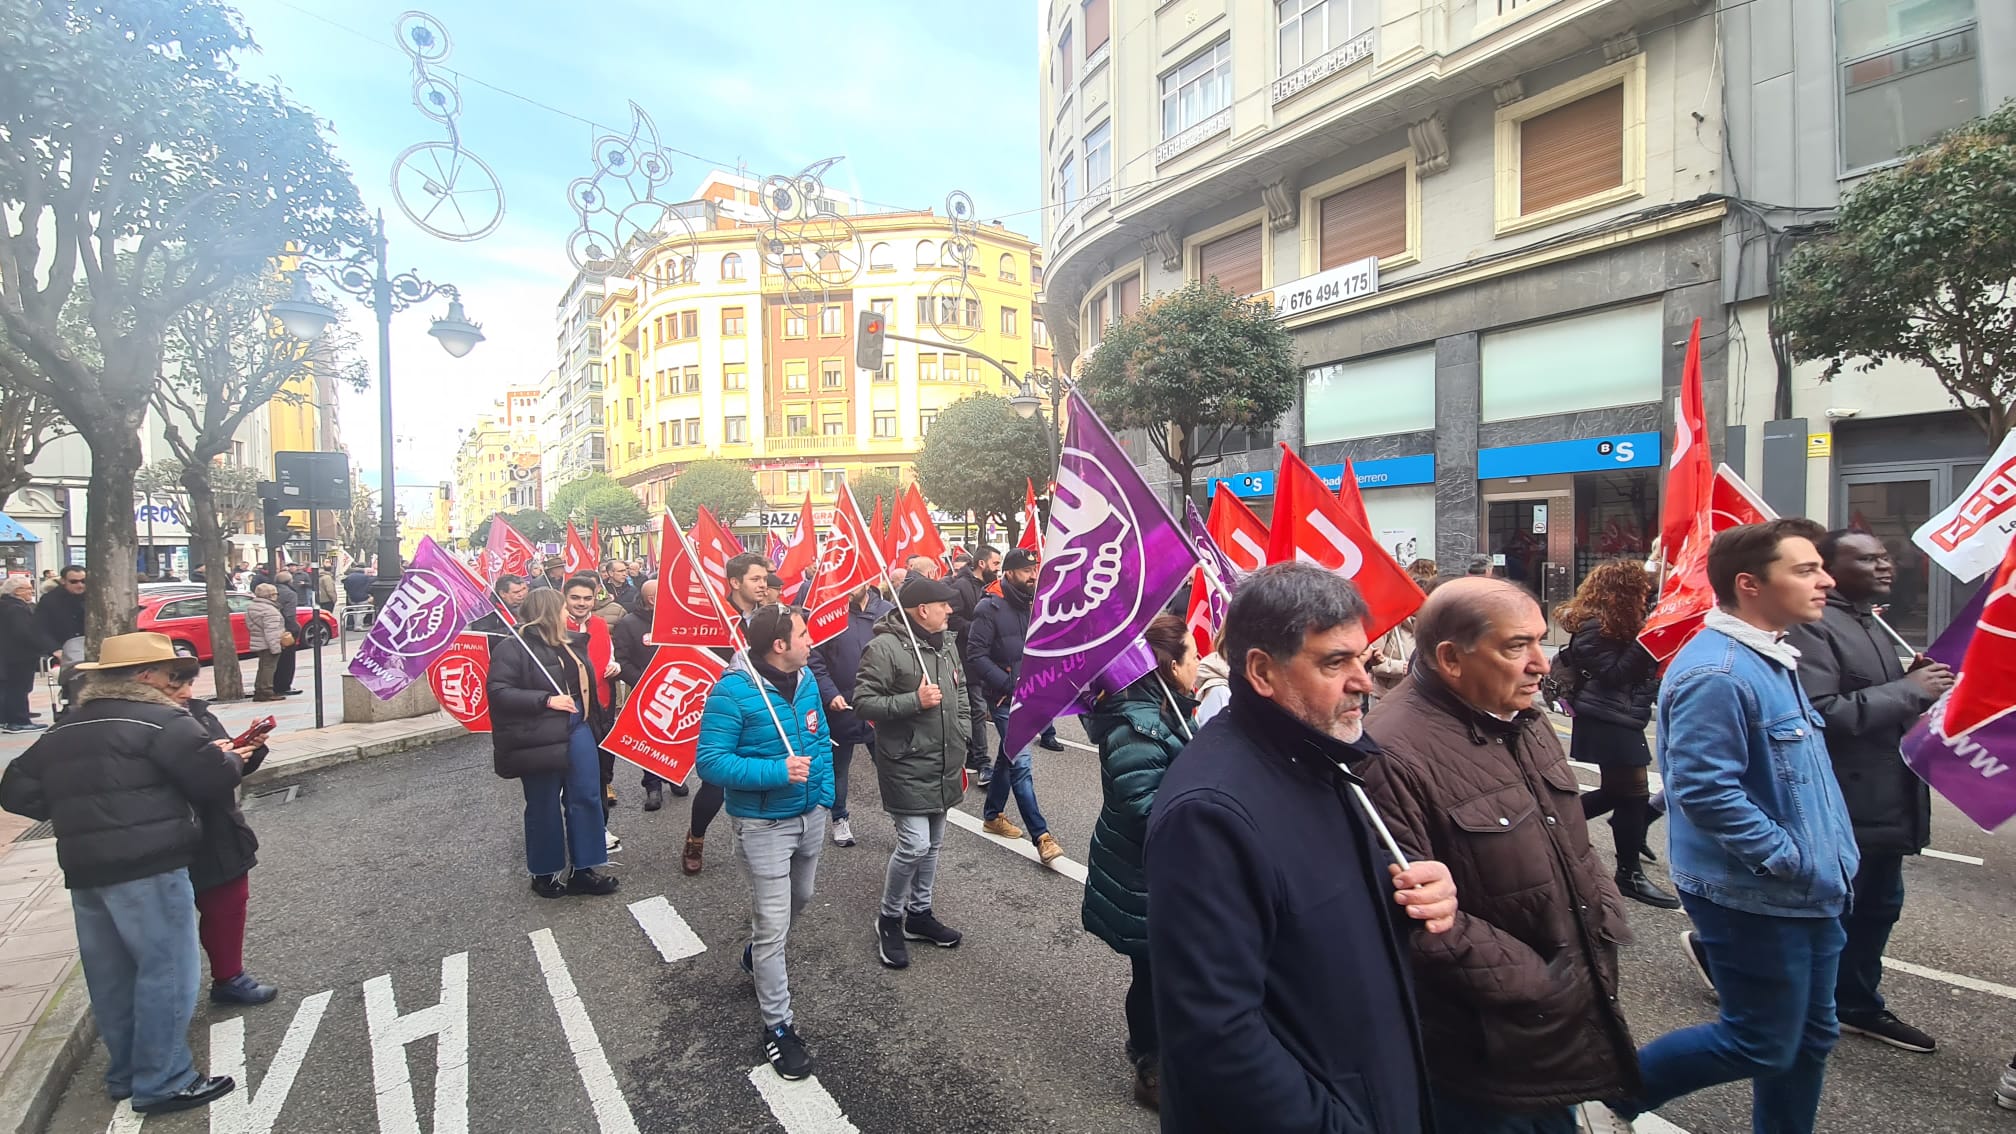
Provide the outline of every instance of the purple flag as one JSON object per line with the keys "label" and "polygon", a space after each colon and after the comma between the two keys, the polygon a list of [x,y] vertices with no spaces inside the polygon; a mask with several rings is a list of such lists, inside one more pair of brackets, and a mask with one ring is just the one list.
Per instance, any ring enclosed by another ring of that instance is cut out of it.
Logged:
{"label": "purple flag", "polygon": [[1008,752],[1019,752],[1139,638],[1145,628],[1187,579],[1197,560],[1196,550],[1090,406],[1074,390],[1052,507],[1044,535],[1043,554],[1025,649],[1005,739]]}
{"label": "purple flag", "polygon": [[[2016,588],[1999,578],[1982,587],[1926,654],[1961,671],[1960,683],[1940,699],[1905,736],[1901,746],[1905,761],[1915,773],[1985,831],[1993,832],[2016,813],[2016,712],[2009,711],[2016,697],[2007,686],[1990,685],[1985,695],[1972,689],[1968,681],[2007,675],[2010,657],[2016,650]],[[1956,695],[1964,705],[1957,722],[1949,727]],[[1953,727],[1957,735],[1947,735],[1946,728]]]}
{"label": "purple flag", "polygon": [[1193,501],[1185,500],[1185,522],[1188,535],[1199,552],[1200,565],[1205,577],[1211,639],[1215,643],[1222,630],[1230,599],[1242,574],[1211,535],[1206,522]]}
{"label": "purple flag", "polygon": [[424,675],[429,666],[451,647],[470,622],[493,609],[485,591],[427,536],[422,538],[397,587],[388,598],[346,671],[380,700],[389,700]]}
{"label": "purple flag", "polygon": [[1137,639],[1127,647],[1060,712],[1062,716],[1076,715],[1091,711],[1102,697],[1120,691],[1155,669],[1155,659],[1153,651],[1143,639]]}

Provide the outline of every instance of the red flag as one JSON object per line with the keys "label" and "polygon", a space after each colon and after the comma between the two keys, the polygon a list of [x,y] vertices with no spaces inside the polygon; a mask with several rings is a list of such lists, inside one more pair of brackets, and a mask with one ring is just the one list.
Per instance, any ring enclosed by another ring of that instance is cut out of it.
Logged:
{"label": "red flag", "polygon": [[1362,523],[1350,515],[1312,470],[1284,444],[1277,479],[1274,523],[1268,547],[1268,562],[1300,561],[1312,563],[1343,575],[1357,585],[1371,613],[1365,631],[1373,641],[1414,613],[1426,599],[1423,591]]}
{"label": "red flag", "polygon": [[743,553],[744,549],[739,540],[703,506],[697,509],[696,521],[688,536],[707,575],[714,580],[725,595],[727,588],[726,564],[728,560]]}
{"label": "red flag", "polygon": [[427,670],[428,681],[440,706],[470,732],[487,733],[492,731],[487,690],[487,676],[490,662],[488,637],[480,633],[464,632]]}
{"label": "red flag", "polygon": [[660,647],[656,652],[600,746],[612,754],[673,783],[683,785],[695,765],[700,722],[707,697],[723,671],[723,662],[709,650],[682,645]]}
{"label": "red flag", "polygon": [[1678,563],[1678,547],[1690,537],[1697,514],[1709,509],[1714,473],[1710,462],[1700,363],[1700,319],[1694,320],[1683,367],[1682,388],[1677,400],[1674,447],[1664,486],[1661,529],[1662,552],[1668,565]]}
{"label": "red flag", "polygon": [[1357,482],[1352,461],[1347,457],[1343,463],[1343,470],[1337,495],[1339,504],[1349,516],[1368,532],[1374,531]]}
{"label": "red flag", "polygon": [[564,566],[566,574],[570,578],[581,573],[594,571],[596,566],[587,547],[578,532],[573,522],[569,521],[567,525],[566,540],[564,551]]}
{"label": "red flag", "polygon": [[946,549],[919,489],[913,482],[890,515],[889,559],[892,566],[904,565],[911,556],[921,556],[935,561],[942,558]]}
{"label": "red flag", "polygon": [[1265,564],[1270,536],[1269,530],[1239,498],[1228,490],[1222,481],[1216,485],[1206,526],[1209,533],[1225,554],[1239,570],[1250,572]]}
{"label": "red flag", "polygon": [[725,595],[718,607],[705,588],[711,586],[718,597],[723,590],[719,576],[704,574],[682,542],[676,521],[668,514],[661,521],[660,562],[664,564],[648,642],[654,645],[688,645],[733,648],[736,643],[724,619]]}
{"label": "red flag", "polygon": [[1732,470],[1725,464],[1716,467],[1711,492],[1711,532],[1719,532],[1732,527],[1765,522],[1777,518],[1775,512]]}
{"label": "red flag", "polygon": [[813,566],[817,556],[817,539],[811,498],[808,493],[803,502],[797,526],[790,541],[783,543],[778,558],[774,559],[777,573],[790,585],[795,585],[802,577],[805,571]]}
{"label": "red flag", "polygon": [[870,534],[885,560],[891,559],[891,551],[888,538],[889,530],[884,521],[884,499],[877,495]]}
{"label": "red flag", "polygon": [[1033,487],[1033,482],[1025,477],[1025,513],[1022,532],[1017,547],[1021,549],[1041,552],[1041,531],[1040,516]]}
{"label": "red flag", "polygon": [[1211,652],[1211,608],[1208,583],[1202,567],[1192,573],[1190,594],[1186,611],[1186,625],[1194,641],[1199,656],[1203,657]]}
{"label": "red flag", "polygon": [[1703,508],[1671,558],[1657,603],[1638,635],[1639,642],[1657,661],[1666,662],[1700,629],[1706,614],[1714,605],[1714,597],[1707,576],[1707,549],[1712,537],[1710,512]]}
{"label": "red flag", "polygon": [[847,606],[855,590],[876,581],[880,571],[870,550],[870,534],[850,490],[843,480],[834,512],[832,527],[820,545],[809,603],[808,630],[814,645],[828,640],[842,631],[847,623]]}
{"label": "red flag", "polygon": [[532,575],[531,566],[537,555],[536,548],[504,520],[502,512],[493,516],[486,544],[484,570],[487,581],[493,583],[502,574],[513,574],[528,578]]}
{"label": "red flag", "polygon": [[1966,735],[2016,710],[2016,691],[2012,691],[2009,675],[2016,672],[2016,542],[2011,543],[1988,587],[1982,608],[1959,669],[1956,683],[1946,698],[1939,733],[1950,738]]}
{"label": "red flag", "polygon": [[599,567],[601,558],[604,554],[604,547],[599,535],[599,518],[591,518],[591,529],[590,542],[592,553],[596,560],[596,566]]}

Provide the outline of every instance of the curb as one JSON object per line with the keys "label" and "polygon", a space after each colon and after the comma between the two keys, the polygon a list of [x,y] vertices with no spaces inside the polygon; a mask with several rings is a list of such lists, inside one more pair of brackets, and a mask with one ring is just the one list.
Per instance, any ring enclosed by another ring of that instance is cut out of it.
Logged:
{"label": "curb", "polygon": [[451,722],[446,724],[431,726],[402,736],[360,743],[297,759],[277,762],[269,761],[243,780],[246,786],[255,786],[369,758],[401,753],[471,734],[459,724]]}
{"label": "curb", "polygon": [[74,960],[51,1002],[29,1032],[4,1076],[0,1076],[0,1115],[14,1115],[0,1120],[0,1134],[38,1134],[46,1128],[68,1083],[91,1049],[97,1037],[96,1023],[89,1010],[89,996],[81,963]]}

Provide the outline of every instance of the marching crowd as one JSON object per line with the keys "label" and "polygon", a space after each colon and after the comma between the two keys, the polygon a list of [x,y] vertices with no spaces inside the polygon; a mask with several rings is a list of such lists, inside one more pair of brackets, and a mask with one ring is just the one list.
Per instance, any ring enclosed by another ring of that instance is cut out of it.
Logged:
{"label": "marching crowd", "polygon": [[[1897,754],[1901,736],[1955,679],[1943,664],[1899,654],[1875,613],[1893,581],[1889,555],[1875,538],[1787,518],[1718,533],[1706,560],[1717,609],[1661,674],[1637,641],[1653,588],[1640,562],[1598,565],[1556,617],[1571,639],[1550,659],[1547,617],[1530,592],[1507,580],[1411,568],[1429,595],[1415,616],[1374,642],[1366,602],[1344,577],[1309,565],[1273,564],[1242,579],[1208,656],[1180,616],[1160,614],[1144,633],[1153,668],[1087,706],[1082,721],[1098,752],[1102,798],[1088,859],[1081,923],[1132,966],[1122,1005],[1134,1096],[1169,1131],[1428,1131],[1528,1134],[1629,1130],[1636,1116],[1710,1084],[1750,1081],[1756,1132],[1812,1131],[1828,1055],[1842,1030],[1922,1053],[1937,1041],[1889,1011],[1879,989],[1884,948],[1904,902],[1901,861],[1929,843],[1930,795]],[[814,647],[798,582],[755,553],[727,562],[727,597],[746,649],[729,650],[703,708],[682,869],[703,870],[708,832],[724,809],[751,905],[742,968],[752,976],[765,1056],[784,1079],[805,1079],[815,1066],[793,1013],[786,954],[827,846],[856,846],[847,793],[856,750],[867,750],[894,842],[867,947],[887,969],[908,968],[913,944],[955,949],[963,935],[941,918],[934,886],[947,817],[978,777],[987,832],[1029,841],[1046,864],[1065,852],[1037,802],[1032,752],[1007,750],[1006,731],[1039,569],[1034,551],[981,548],[944,579],[922,559],[853,594],[841,633]],[[254,840],[234,802],[237,779],[265,755],[258,737],[230,738],[189,691],[196,667],[155,634],[107,638],[72,710],[0,779],[0,807],[54,823],[94,1006],[110,1052],[106,1088],[145,1114],[204,1104],[232,1087],[195,1069],[185,1038],[207,951],[213,1000],[261,1004],[276,991],[245,973],[241,953]],[[621,561],[569,578],[557,557],[536,578],[499,577],[488,683],[496,774],[520,782],[530,889],[542,898],[613,893],[615,762],[598,744],[649,665],[657,585]],[[1684,954],[1719,998],[1717,1019],[1640,1043],[1621,1005],[1618,948],[1633,942],[1626,901],[1687,912]],[[1664,818],[1673,893],[1650,880],[1647,827]],[[1602,864],[1586,824],[1607,814],[1617,860]],[[644,811],[690,789],[644,774]],[[1582,793],[1570,758],[1601,767],[1598,789]],[[1544,702],[1573,710],[1565,750]],[[1664,793],[1648,791],[1653,719]],[[1998,1102],[2016,1110],[2015,1067],[1997,1087]]]}

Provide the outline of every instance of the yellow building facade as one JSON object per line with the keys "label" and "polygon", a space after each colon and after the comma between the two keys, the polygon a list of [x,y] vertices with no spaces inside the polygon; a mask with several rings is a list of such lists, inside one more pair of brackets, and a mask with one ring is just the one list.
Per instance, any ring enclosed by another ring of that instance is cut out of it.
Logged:
{"label": "yellow building facade", "polygon": [[456,458],[450,518],[450,536],[463,541],[492,514],[540,506],[540,448],[536,430],[537,388],[509,390],[495,412],[478,417],[473,426],[465,431]]}

